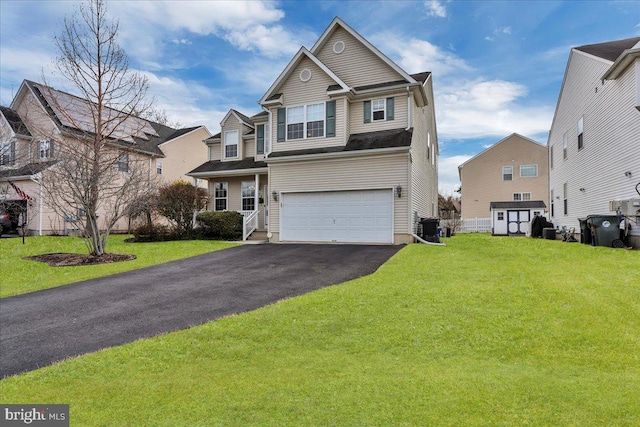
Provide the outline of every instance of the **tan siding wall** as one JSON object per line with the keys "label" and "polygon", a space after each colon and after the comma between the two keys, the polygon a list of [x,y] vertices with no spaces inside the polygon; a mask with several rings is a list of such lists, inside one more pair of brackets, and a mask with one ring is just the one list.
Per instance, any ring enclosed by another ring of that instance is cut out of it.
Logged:
{"label": "tan siding wall", "polygon": [[194,178],[184,175],[204,163],[208,160],[207,146],[202,141],[211,135],[203,128],[202,128],[164,144],[160,148],[166,157],[154,160],[152,174],[156,173],[155,167],[158,160],[162,161],[163,167],[163,172],[160,178],[164,183],[182,180],[192,183]]}
{"label": "tan siding wall", "polygon": [[[398,185],[408,188],[408,157],[405,153],[354,158],[322,160],[292,163],[272,164],[270,168],[269,185],[270,191],[287,192],[356,190],[394,187]],[[408,234],[409,226],[408,221],[409,199],[405,194],[401,199],[395,198],[394,219],[394,231],[395,235]],[[279,231],[279,203],[272,202],[270,209],[270,230],[274,235],[276,242]]]}
{"label": "tan siding wall", "polygon": [[217,160],[221,160],[221,143],[213,143],[208,146],[209,148],[209,160],[213,161]]}
{"label": "tan siding wall", "polygon": [[252,135],[252,139],[244,139],[244,150],[243,148],[244,157],[256,157],[256,144],[255,135]]}
{"label": "tan siding wall", "polygon": [[[354,87],[387,82],[401,80],[401,76],[355,38],[342,28],[337,28],[323,47],[316,55],[322,62],[350,87]],[[345,44],[345,50],[340,54],[333,53],[333,45],[337,40],[342,40]]]}
{"label": "tan siding wall", "polygon": [[[492,201],[513,201],[513,193],[520,192],[531,192],[531,200],[542,200],[549,207],[547,191],[548,177],[547,148],[522,138],[517,135],[513,135],[506,140],[496,145],[463,166],[461,174],[462,182],[462,216],[467,219],[472,218],[491,218],[489,206]],[[538,178],[520,178],[520,165],[538,164]],[[513,181],[502,181],[502,166],[513,166]]]}
{"label": "tan siding wall", "polygon": [[[364,106],[363,101],[353,101],[350,105],[350,130],[352,134],[392,129],[406,128],[408,123],[407,97],[406,93],[400,94],[394,96],[394,120],[374,121],[368,123],[364,123]],[[388,95],[383,97],[376,97],[371,99],[385,99],[394,95]]]}
{"label": "tan siding wall", "polygon": [[[577,218],[593,214],[609,214],[609,200],[627,199],[638,196],[634,189],[640,175],[640,116],[635,107],[637,90],[635,76],[638,61],[630,66],[618,79],[602,83],[600,79],[610,64],[577,53],[571,53],[566,79],[559,99],[558,110],[550,132],[549,144],[554,147],[554,168],[550,170],[550,187],[559,198],[555,200],[555,215],[551,220],[557,226],[580,227]],[[584,114],[584,149],[577,150],[577,122]],[[563,215],[563,185],[566,181],[568,185],[568,215]],[[568,136],[568,159],[563,160],[562,139],[565,131]],[[635,227],[631,232],[640,236],[640,227]],[[631,172],[631,177],[625,176],[625,172]],[[580,188],[586,189],[581,193]]]}
{"label": "tan siding wall", "polygon": [[[34,98],[32,94],[28,92],[16,108],[17,112],[25,124],[27,124],[34,140],[31,144],[21,144],[21,148],[20,161],[24,163],[39,161],[38,145],[37,142],[42,139],[58,139],[60,137],[54,124],[46,113],[42,109],[39,103]],[[27,152],[22,150],[28,150]]]}

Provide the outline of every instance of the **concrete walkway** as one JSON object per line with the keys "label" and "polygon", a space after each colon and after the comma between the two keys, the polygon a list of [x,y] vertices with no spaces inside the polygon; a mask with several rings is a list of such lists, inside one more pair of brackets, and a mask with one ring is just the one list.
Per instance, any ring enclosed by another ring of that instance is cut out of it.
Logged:
{"label": "concrete walkway", "polygon": [[0,377],[36,369],[66,358],[193,326],[226,316],[255,309],[281,300],[372,273],[402,247],[398,246],[265,244],[240,246],[169,263],[18,296],[0,299]]}

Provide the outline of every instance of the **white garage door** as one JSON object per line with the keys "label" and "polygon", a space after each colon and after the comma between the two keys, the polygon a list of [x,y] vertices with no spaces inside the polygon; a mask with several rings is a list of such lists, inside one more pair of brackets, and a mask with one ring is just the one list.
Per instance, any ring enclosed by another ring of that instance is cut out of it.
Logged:
{"label": "white garage door", "polygon": [[393,243],[393,190],[373,190],[299,193],[286,193],[282,195],[281,220],[281,240],[286,241],[354,242],[373,243]]}

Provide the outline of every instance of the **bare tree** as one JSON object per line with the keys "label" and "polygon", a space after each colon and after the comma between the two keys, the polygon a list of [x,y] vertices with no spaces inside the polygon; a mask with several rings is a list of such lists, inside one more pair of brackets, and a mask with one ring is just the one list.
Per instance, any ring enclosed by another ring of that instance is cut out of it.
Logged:
{"label": "bare tree", "polygon": [[149,169],[149,158],[139,144],[148,141],[147,135],[155,132],[148,122],[137,117],[150,107],[150,102],[145,100],[148,86],[146,77],[129,69],[129,63],[126,54],[117,41],[118,23],[107,18],[105,1],[101,0],[91,0],[80,6],[74,15],[65,18],[62,32],[55,39],[59,54],[55,65],[60,74],[72,83],[79,97],[56,91],[47,86],[40,87],[42,94],[60,122],[61,135],[50,134],[51,148],[59,162],[43,173],[42,184],[52,208],[66,218],[76,218],[91,255],[104,255],[111,230],[126,213],[126,208],[132,201],[144,196],[151,188]]}

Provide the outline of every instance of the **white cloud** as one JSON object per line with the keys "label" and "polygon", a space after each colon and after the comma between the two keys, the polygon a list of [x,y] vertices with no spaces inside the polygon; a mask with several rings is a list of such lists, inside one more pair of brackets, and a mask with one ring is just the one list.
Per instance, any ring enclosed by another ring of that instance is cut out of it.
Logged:
{"label": "white cloud", "polygon": [[172,40],[173,43],[178,45],[182,44],[183,45],[190,45],[193,43],[188,39],[184,39],[186,38],[178,39],[176,38]]}
{"label": "white cloud", "polygon": [[440,156],[438,164],[439,180],[439,192],[444,195],[456,195],[455,190],[460,186],[460,182],[458,172],[458,166],[470,159],[474,155],[456,155],[452,156]]}
{"label": "white cloud", "polygon": [[499,27],[494,30],[494,33],[497,34],[503,34],[510,35],[511,33],[511,27],[509,26],[505,26],[507,27]]}
{"label": "white cloud", "polygon": [[472,81],[452,81],[446,86],[441,86],[436,91],[435,105],[437,110],[438,124],[438,133],[444,138],[466,139],[490,136],[503,137],[515,132],[525,135],[537,135],[548,131],[553,114],[553,106],[532,106],[528,104],[520,104],[516,102],[527,95],[527,89],[520,84],[499,80],[474,80]]}
{"label": "white cloud", "polygon": [[439,77],[455,72],[466,71],[471,71],[471,67],[468,66],[464,60],[452,53],[445,51],[437,46],[427,41],[389,32],[384,32],[373,35],[369,38],[381,51],[392,58],[405,70],[410,73],[415,73],[425,71],[430,71]]}
{"label": "white cloud", "polygon": [[[258,52],[270,58],[276,58],[285,55],[292,56],[297,52],[301,45],[301,38],[300,34],[294,34],[280,26],[267,27],[263,25],[259,25],[242,31],[230,31],[223,36],[225,40],[229,41],[232,45],[240,49],[248,51]],[[307,35],[307,39],[314,38]]]}
{"label": "white cloud", "polygon": [[428,0],[423,3],[426,9],[429,16],[442,17],[447,17],[447,12],[445,6],[441,2],[437,0]]}

